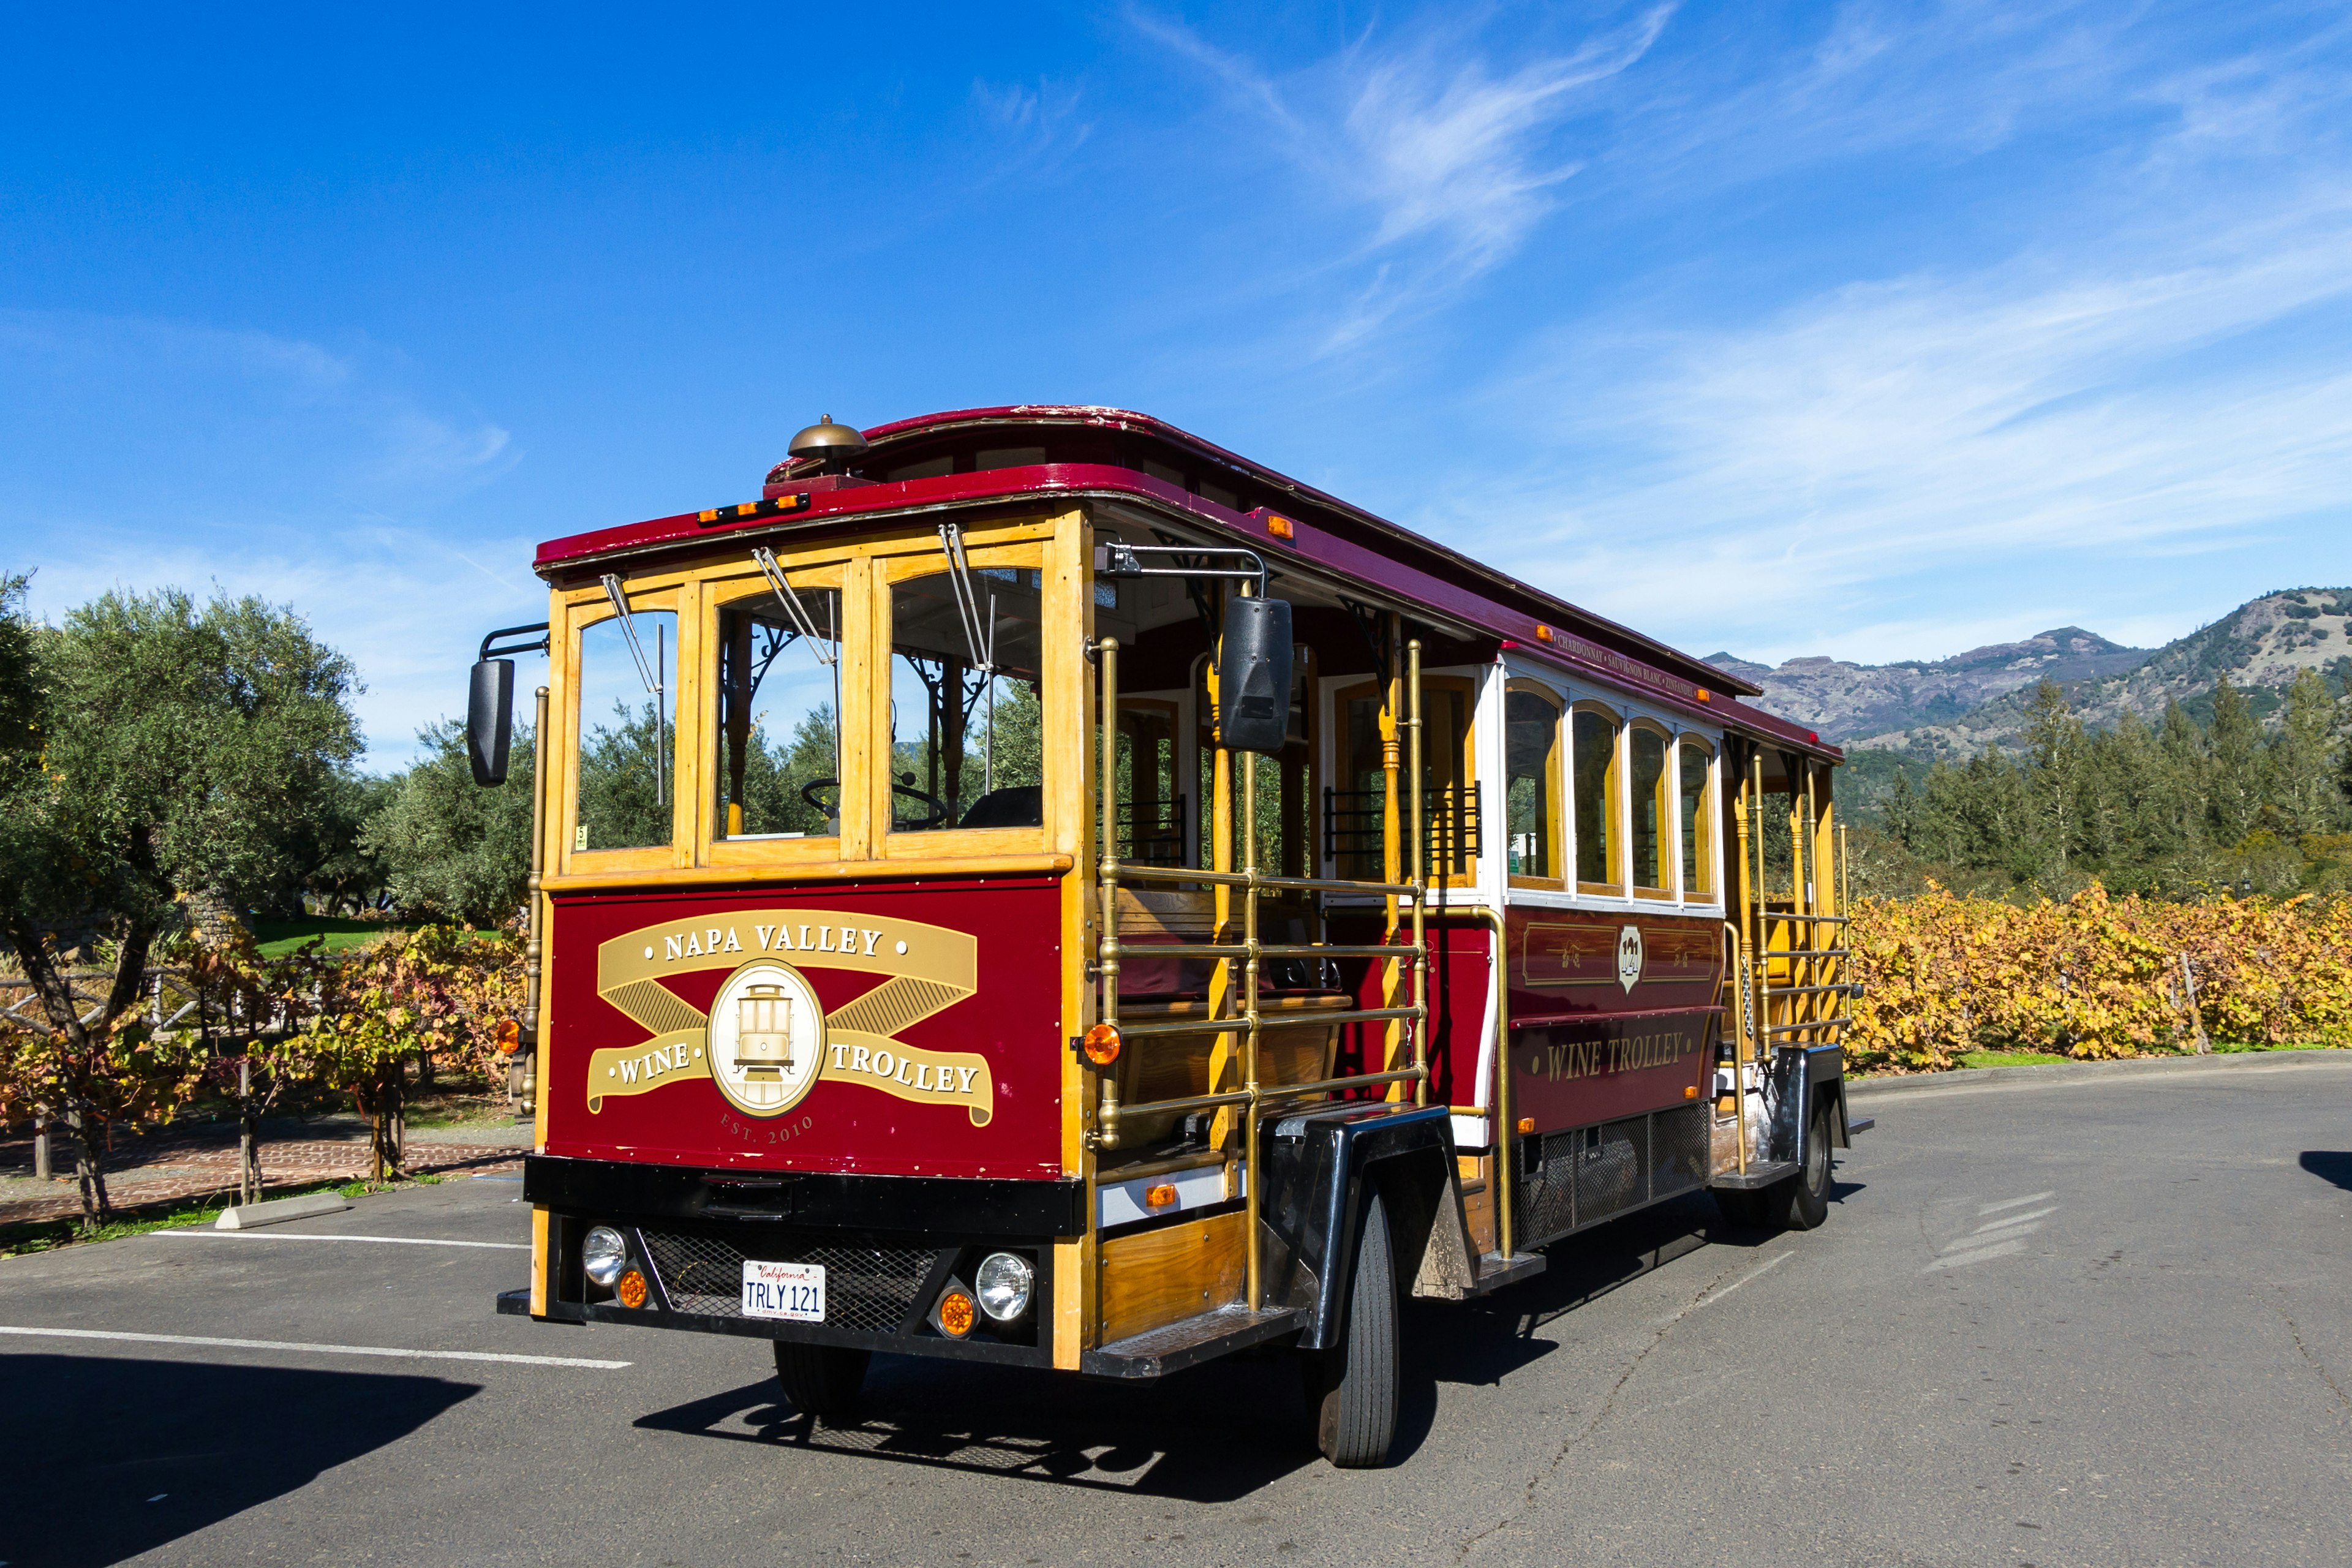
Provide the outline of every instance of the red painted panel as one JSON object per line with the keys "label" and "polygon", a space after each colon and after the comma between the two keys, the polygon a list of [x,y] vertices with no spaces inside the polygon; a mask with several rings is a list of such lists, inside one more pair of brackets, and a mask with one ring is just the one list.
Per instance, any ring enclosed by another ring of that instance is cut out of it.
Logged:
{"label": "red painted panel", "polygon": [[1601,1016],[1527,1031],[1514,1028],[1510,1057],[1514,1110],[1534,1121],[1536,1132],[1547,1132],[1687,1103],[1713,1061],[1717,1016],[1710,1010]]}
{"label": "red painted panel", "polygon": [[1546,1132],[1685,1102],[1690,1086],[1702,1087],[1718,1034],[1716,1012],[1724,959],[1720,923],[1713,919],[1636,910],[1610,914],[1513,906],[1508,911],[1514,1109]]}
{"label": "red painted panel", "polygon": [[[634,892],[558,897],[551,929],[548,1152],[564,1155],[660,1163],[895,1174],[1055,1178],[1060,1174],[1060,1090],[1066,1037],[1060,1015],[1059,886],[1049,879],[1019,881]],[[779,1072],[753,1040],[790,1041],[791,1062]]]}
{"label": "red painted panel", "polygon": [[[1478,1079],[1479,1054],[1492,1002],[1491,931],[1482,926],[1432,921],[1427,931],[1430,956],[1430,1060],[1432,1072],[1428,1103],[1473,1105],[1485,1100]],[[1336,1071],[1341,1074],[1378,1069],[1386,1026],[1376,1023],[1343,1026]],[[1359,1007],[1381,1007],[1381,964],[1370,961],[1354,961],[1341,965]],[[1381,939],[1377,915],[1338,917],[1333,921],[1330,940],[1341,943],[1373,942]],[[1409,967],[1395,1003],[1408,1005],[1412,999]]]}

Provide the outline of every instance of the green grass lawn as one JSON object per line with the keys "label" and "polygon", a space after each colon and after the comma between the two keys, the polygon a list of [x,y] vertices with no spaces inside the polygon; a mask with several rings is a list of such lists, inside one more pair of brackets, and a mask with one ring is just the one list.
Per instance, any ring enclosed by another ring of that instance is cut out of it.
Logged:
{"label": "green grass lawn", "polygon": [[254,920],[250,926],[264,956],[279,956],[291,952],[314,936],[324,938],[323,950],[331,952],[362,947],[394,930],[405,929],[404,922],[319,916],[308,916],[289,920]]}
{"label": "green grass lawn", "polygon": [[1997,1068],[2000,1067],[2062,1064],[2074,1059],[2065,1056],[2034,1051],[2011,1051],[1977,1050],[1963,1054],[1959,1058],[1960,1066],[1965,1068]]}

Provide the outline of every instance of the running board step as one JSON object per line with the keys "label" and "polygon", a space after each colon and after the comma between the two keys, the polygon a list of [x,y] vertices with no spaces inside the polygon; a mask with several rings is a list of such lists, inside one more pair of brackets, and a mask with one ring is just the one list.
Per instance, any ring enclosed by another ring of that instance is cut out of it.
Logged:
{"label": "running board step", "polygon": [[1480,1297],[1533,1278],[1544,1272],[1548,1266],[1548,1259],[1543,1254],[1520,1252],[1507,1259],[1497,1253],[1489,1253],[1480,1257],[1476,1280],[1465,1294],[1465,1299]]}
{"label": "running board step", "polygon": [[1307,1309],[1283,1309],[1254,1312],[1236,1304],[1208,1312],[1081,1352],[1080,1372],[1093,1375],[1126,1379],[1153,1378],[1303,1330],[1310,1318]]}
{"label": "running board step", "polygon": [[1735,1171],[1720,1173],[1712,1178],[1707,1185],[1717,1189],[1752,1190],[1763,1188],[1797,1173],[1800,1167],[1794,1161],[1771,1161],[1768,1162],[1751,1162],[1745,1175]]}
{"label": "running board step", "polygon": [[1846,1124],[1846,1131],[1849,1135],[1871,1131],[1874,1126],[1874,1118],[1848,1118]]}

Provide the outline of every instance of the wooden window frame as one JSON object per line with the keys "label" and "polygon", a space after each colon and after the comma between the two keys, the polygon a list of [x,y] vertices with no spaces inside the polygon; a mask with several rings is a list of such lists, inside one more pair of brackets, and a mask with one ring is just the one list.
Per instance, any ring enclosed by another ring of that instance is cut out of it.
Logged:
{"label": "wooden window frame", "polygon": [[[1568,888],[1570,867],[1565,854],[1570,839],[1564,818],[1567,797],[1564,784],[1567,777],[1568,716],[1572,707],[1559,691],[1540,680],[1517,677],[1507,679],[1504,690],[1503,724],[1504,732],[1502,806],[1498,838],[1508,887],[1563,892]],[[1535,877],[1507,870],[1511,832],[1509,795],[1511,790],[1509,698],[1517,693],[1539,697],[1553,708],[1552,759],[1547,781],[1547,854],[1549,864],[1559,868],[1559,876]]]}
{"label": "wooden window frame", "polygon": [[[1679,873],[1678,815],[1679,800],[1674,795],[1675,733],[1663,722],[1641,714],[1625,720],[1622,737],[1626,860],[1624,871],[1628,889],[1633,899],[1654,902],[1676,901],[1675,883]],[[1651,734],[1663,743],[1655,805],[1658,811],[1657,852],[1663,887],[1640,883],[1637,879],[1638,868],[1633,864],[1633,799],[1632,795],[1633,737],[1637,731]]]}
{"label": "wooden window frame", "polygon": [[[873,835],[864,796],[845,788],[839,792],[839,834],[830,837],[730,837],[722,833],[716,791],[721,770],[717,660],[719,616],[724,609],[755,600],[775,601],[763,575],[747,560],[741,570],[709,576],[702,582],[702,638],[712,653],[701,759],[703,774],[713,785],[698,804],[696,836],[705,865],[748,868],[797,866],[861,858]],[[854,779],[860,771],[852,764],[866,703],[864,668],[872,655],[859,613],[866,596],[856,590],[864,563],[837,552],[780,564],[792,587],[837,591],[841,602],[840,688],[842,712],[836,715],[842,775]]]}
{"label": "wooden window frame", "polygon": [[[1588,896],[1624,899],[1629,896],[1630,858],[1627,841],[1630,826],[1625,805],[1626,736],[1630,727],[1626,717],[1615,705],[1594,700],[1582,700],[1570,703],[1566,720],[1569,730],[1567,796],[1571,816],[1568,837],[1570,855],[1576,855],[1574,891]],[[1582,879],[1580,852],[1573,823],[1577,784],[1577,763],[1574,742],[1574,715],[1587,712],[1603,719],[1612,726],[1612,736],[1604,779],[1604,819],[1607,824],[1603,854],[1617,879],[1613,881],[1589,881]]]}
{"label": "wooden window frame", "polygon": [[[1713,814],[1717,808],[1719,747],[1699,731],[1686,730],[1675,734],[1673,754],[1676,811],[1677,853],[1675,861],[1676,894],[1682,902],[1712,905],[1723,902],[1720,891],[1721,870],[1717,861],[1715,838],[1717,831]],[[1681,803],[1685,796],[1683,773],[1685,748],[1696,748],[1704,755],[1704,776],[1692,831],[1696,841],[1691,859],[1708,885],[1695,892],[1683,879]]]}
{"label": "wooden window frame", "polygon": [[663,845],[590,850],[575,849],[579,819],[581,715],[579,711],[583,634],[591,627],[618,619],[602,585],[561,595],[561,635],[551,644],[562,655],[551,672],[551,721],[558,730],[552,752],[558,773],[557,868],[561,875],[667,870],[685,865],[689,836],[684,823],[692,819],[683,792],[688,779],[700,772],[688,764],[688,744],[699,744],[698,717],[688,712],[688,698],[698,703],[699,681],[688,674],[699,654],[700,639],[695,636],[694,585],[688,574],[668,573],[625,584],[632,612],[674,613],[677,630],[669,706],[673,718],[671,773],[667,782],[672,810],[671,841]]}
{"label": "wooden window frame", "polygon": [[[866,766],[867,789],[864,802],[877,859],[902,860],[1043,853],[1055,838],[1059,809],[1074,778],[1086,771],[1076,759],[1056,758],[1052,738],[1064,727],[1055,723],[1055,704],[1074,700],[1067,673],[1054,656],[1057,608],[1067,613],[1066,595],[1055,594],[1055,553],[1051,538],[1022,538],[979,532],[964,535],[965,554],[973,572],[994,568],[1037,571],[1040,580],[1042,816],[1039,827],[947,828],[908,832],[892,831],[888,767]],[[890,704],[893,650],[890,598],[896,584],[944,572],[945,559],[934,536],[924,545],[873,557],[868,586],[871,667],[865,674],[869,709],[864,731],[872,758],[891,756]]]}

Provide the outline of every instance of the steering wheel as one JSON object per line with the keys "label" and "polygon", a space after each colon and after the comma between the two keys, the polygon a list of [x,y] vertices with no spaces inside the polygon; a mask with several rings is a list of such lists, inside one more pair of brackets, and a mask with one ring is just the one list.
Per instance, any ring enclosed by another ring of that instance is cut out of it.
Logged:
{"label": "steering wheel", "polygon": [[946,800],[912,785],[913,773],[904,775],[904,782],[894,782],[891,786],[893,795],[906,795],[922,802],[928,809],[928,815],[920,820],[900,820],[893,814],[892,828],[897,831],[927,830],[939,827],[951,820],[954,809]]}
{"label": "steering wheel", "polygon": [[801,797],[810,808],[830,818],[838,815],[838,794],[835,804],[829,805],[815,798],[815,792],[828,788],[839,792],[839,780],[828,777],[815,780],[803,786],[799,792]]}

